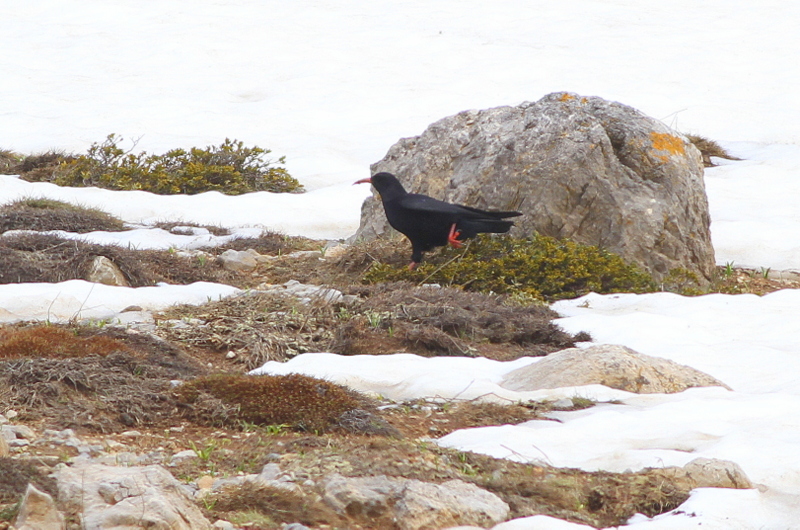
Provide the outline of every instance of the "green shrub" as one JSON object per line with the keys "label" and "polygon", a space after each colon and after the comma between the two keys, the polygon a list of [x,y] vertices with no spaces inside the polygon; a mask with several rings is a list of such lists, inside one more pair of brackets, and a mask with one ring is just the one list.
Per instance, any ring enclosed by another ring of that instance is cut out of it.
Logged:
{"label": "green shrub", "polygon": [[[127,152],[117,144],[123,139],[111,133],[102,143],[94,143],[85,155],[64,157],[54,171],[48,174],[37,174],[33,179],[50,181],[61,186],[91,186],[119,190],[143,190],[161,194],[194,194],[212,190],[234,195],[255,191],[286,192],[303,192],[302,185],[287,173],[286,168],[273,166],[273,161],[265,158],[271,151],[257,147],[245,147],[241,141],[226,139],[222,144],[205,148],[175,149],[161,155]],[[282,164],[286,161],[282,156],[276,162]]]}
{"label": "green shrub", "polygon": [[462,250],[447,248],[413,271],[377,262],[366,273],[364,279],[369,283],[392,281],[426,282],[459,287],[467,290],[503,294],[525,294],[549,301],[577,297],[592,291],[600,293],[623,292],[651,292],[657,289],[651,276],[636,265],[628,264],[620,257],[600,248],[538,235],[520,240],[509,236],[494,236],[482,235],[472,241]]}

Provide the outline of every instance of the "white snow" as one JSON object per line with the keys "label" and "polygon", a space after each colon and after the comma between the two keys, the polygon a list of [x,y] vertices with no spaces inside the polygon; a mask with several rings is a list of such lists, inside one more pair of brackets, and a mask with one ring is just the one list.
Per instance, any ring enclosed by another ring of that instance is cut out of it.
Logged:
{"label": "white snow", "polygon": [[[170,0],[40,0],[5,6],[0,21],[0,143],[0,147],[30,153],[54,148],[80,153],[112,132],[127,138],[129,149],[162,152],[172,148],[219,144],[226,136],[271,149],[275,158],[286,155],[288,170],[311,191],[302,195],[249,194],[233,198],[216,193],[167,197],[147,193],[65,188],[0,176],[0,204],[23,197],[49,197],[100,208],[139,227],[131,232],[70,236],[140,248],[194,248],[216,240],[208,234],[178,235],[147,227],[161,220],[224,226],[244,235],[263,228],[321,239],[342,239],[354,233],[368,186],[350,186],[401,137],[420,134],[429,123],[462,110],[516,104],[562,89],[626,103],[686,133],[697,133],[718,141],[742,161],[724,161],[705,172],[717,263],[777,270],[800,270],[800,105],[797,101],[800,4],[789,2],[567,0],[560,2],[449,0],[370,1]],[[800,292],[786,289],[766,296],[593,295],[555,304],[565,330],[590,332],[597,343],[615,343],[687,364],[719,378],[733,389],[694,389],[679,394],[638,396],[597,386],[517,393],[498,387],[503,374],[534,359],[502,363],[480,359],[423,359],[412,355],[343,357],[332,354],[305,354],[283,365],[266,364],[264,372],[303,371],[398,399],[414,397],[520,399],[584,396],[608,402],[582,411],[556,414],[561,421],[457,431],[438,443],[510,458],[609,471],[682,464],[699,456],[731,459],[759,484],[758,490],[697,489],[680,509],[654,518],[635,516],[624,528],[677,529],[797,528],[800,513]],[[0,320],[31,319],[110,318],[131,305],[157,310],[173,303],[198,303],[237,292],[230,287],[208,284],[127,289],[73,282],[0,286]],[[497,530],[585,528],[539,515],[501,524]]]}

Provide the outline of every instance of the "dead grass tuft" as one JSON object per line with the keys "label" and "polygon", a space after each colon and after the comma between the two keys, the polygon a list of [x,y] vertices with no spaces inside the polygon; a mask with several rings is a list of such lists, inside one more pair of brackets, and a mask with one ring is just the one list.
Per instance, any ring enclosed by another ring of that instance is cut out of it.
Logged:
{"label": "dead grass tuft", "polygon": [[0,359],[5,360],[33,358],[60,359],[78,357],[84,357],[89,355],[106,356],[115,352],[128,352],[132,351],[122,342],[106,336],[98,335],[84,338],[77,336],[75,332],[59,326],[41,325],[32,326],[16,326],[0,328]]}
{"label": "dead grass tuft", "polygon": [[23,158],[23,156],[13,151],[5,149],[0,149],[0,174],[15,174],[16,169]]}
{"label": "dead grass tuft", "polygon": [[49,282],[59,282],[74,279],[86,279],[92,262],[96,256],[104,256],[114,263],[133,287],[153,285],[160,281],[181,284],[203,281],[226,283],[235,283],[236,274],[225,270],[214,260],[203,261],[179,256],[168,251],[154,250],[139,251],[111,245],[101,245],[39,233],[26,232],[0,237],[0,283]]}
{"label": "dead grass tuft", "polygon": [[[331,349],[346,354],[409,352],[425,355],[482,355],[494,358],[514,358],[525,355],[539,356],[573,346],[576,339],[558,328],[551,322],[557,315],[545,306],[537,305],[522,306],[506,305],[502,297],[462,291],[455,288],[417,287],[407,283],[396,282],[365,286],[352,287],[349,291],[365,298],[358,315],[338,329]],[[374,350],[383,339],[383,349]],[[504,352],[497,350],[501,343],[504,347]]]}
{"label": "dead grass tuft", "polygon": [[16,163],[8,168],[5,172],[12,174],[17,174],[21,176],[26,180],[33,182],[40,181],[51,181],[56,171],[61,163],[71,161],[74,157],[60,150],[51,150],[41,153],[27,156],[19,155]]}
{"label": "dead grass tuft", "polygon": [[60,230],[78,233],[85,233],[95,231],[121,231],[127,229],[122,221],[99,209],[82,207],[60,201],[40,198],[25,198],[7,204],[0,207],[0,233],[12,230]]}
{"label": "dead grass tuft", "polygon": [[248,369],[255,368],[270,360],[283,361],[300,353],[324,351],[332,338],[333,326],[336,322],[334,308],[327,304],[317,304],[303,305],[290,296],[279,293],[251,292],[239,296],[231,297],[199,306],[175,306],[157,317],[163,319],[199,319],[202,324],[174,327],[168,324],[159,326],[158,333],[165,338],[196,347],[208,348],[219,352],[235,350]]}
{"label": "dead grass tuft", "polygon": [[229,249],[240,251],[252,249],[263,255],[277,255],[283,253],[288,253],[299,250],[319,250],[319,244],[312,240],[302,237],[288,237],[279,233],[265,230],[257,237],[242,237],[234,239],[222,246],[208,249],[208,251],[217,254]]}
{"label": "dead grass tuft", "polygon": [[[49,339],[61,337],[69,340],[70,346],[57,346],[59,358],[54,358],[48,347],[43,348],[44,357],[0,360],[0,388],[4,389],[3,402],[5,406],[16,409],[26,421],[41,422],[47,428],[61,429],[70,428],[86,432],[116,432],[136,426],[153,425],[171,421],[177,407],[172,394],[171,380],[191,378],[206,372],[204,368],[176,347],[143,335],[130,334],[118,329],[101,330],[85,328],[63,329],[56,335],[45,330],[44,335]],[[18,335],[17,345],[32,344],[39,347],[36,337],[40,338],[43,330],[34,328],[34,333]],[[81,344],[98,350],[102,353],[73,356]],[[3,334],[13,333],[13,328],[4,328]]]}
{"label": "dead grass tuft", "polygon": [[264,516],[277,527],[282,526],[278,523],[297,523],[314,526],[342,522],[340,518],[335,511],[319,500],[288,489],[261,484],[247,483],[241,485],[224,488],[218,493],[213,496],[214,508],[215,512],[222,512],[232,519],[237,518],[236,513],[249,512],[254,511]]}
{"label": "dead grass tuft", "polygon": [[[159,222],[152,226],[172,233],[186,235],[190,235],[193,233],[190,228],[202,228],[208,230],[208,232],[216,236],[224,236],[230,234],[230,230],[220,226],[210,225],[201,225],[189,222],[172,221],[174,222]],[[183,228],[188,228],[185,230],[181,229]]]}
{"label": "dead grass tuft", "polygon": [[711,159],[711,157],[716,157],[731,160],[742,160],[729,153],[716,142],[707,138],[697,135],[686,135],[687,139],[694,144],[697,149],[701,152],[703,163],[705,167],[714,167],[715,165]]}
{"label": "dead grass tuft", "polygon": [[[348,388],[326,381],[299,374],[273,376],[217,375],[198,378],[182,385],[177,391],[180,401],[187,406],[186,416],[203,424],[208,423],[209,398],[218,402],[225,410],[212,415],[215,420],[224,418],[224,424],[240,426],[243,422],[260,425],[285,425],[297,430],[313,432],[324,432],[337,429],[372,434],[388,434],[392,430],[379,416],[366,408],[373,408],[370,400]],[[200,403],[201,414],[197,414],[194,405]]]}

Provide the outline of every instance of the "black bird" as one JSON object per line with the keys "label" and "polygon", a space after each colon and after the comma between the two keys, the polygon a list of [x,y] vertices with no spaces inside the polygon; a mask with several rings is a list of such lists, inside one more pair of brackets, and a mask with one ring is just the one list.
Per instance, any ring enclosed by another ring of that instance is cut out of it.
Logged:
{"label": "black bird", "polygon": [[523,215],[519,212],[511,211],[486,211],[466,206],[448,203],[420,194],[408,193],[394,175],[382,171],[369,178],[359,180],[354,184],[371,183],[380,195],[389,224],[408,238],[412,245],[412,254],[409,268],[413,270],[422,261],[422,252],[429,251],[435,247],[449,244],[455,248],[460,248],[464,239],[471,238],[480,233],[507,233],[514,223],[503,219]]}

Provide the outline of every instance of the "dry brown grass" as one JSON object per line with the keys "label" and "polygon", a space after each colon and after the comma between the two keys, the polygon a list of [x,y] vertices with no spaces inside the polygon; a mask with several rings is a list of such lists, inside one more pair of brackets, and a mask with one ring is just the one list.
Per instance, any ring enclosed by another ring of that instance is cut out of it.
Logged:
{"label": "dry brown grass", "polygon": [[184,414],[200,423],[231,425],[251,424],[258,425],[280,425],[299,430],[320,433],[338,429],[371,434],[397,434],[374,411],[374,405],[371,400],[348,388],[326,381],[299,374],[272,376],[221,375],[217,374],[195,379],[179,387],[176,393],[185,407]]}
{"label": "dry brown grass", "polygon": [[236,283],[237,274],[225,270],[214,260],[200,260],[179,256],[171,252],[159,250],[135,250],[112,245],[100,245],[38,233],[19,233],[0,238],[0,283],[49,282],[59,282],[74,279],[85,279],[96,256],[104,256],[113,262],[120,270],[130,285],[135,287],[153,285],[161,281],[177,284],[186,284],[198,281],[206,281],[222,283]]}
{"label": "dry brown grass", "polygon": [[[282,528],[283,524],[298,523],[315,528],[319,525],[346,524],[346,519],[341,517],[319,499],[309,497],[300,493],[281,488],[260,484],[246,484],[239,486],[230,486],[213,495],[210,500],[214,503],[214,516],[226,515],[228,520],[242,518],[242,514],[256,512],[261,518],[251,517],[269,528]],[[247,525],[252,529],[265,526]]]}
{"label": "dry brown grass", "polygon": [[70,328],[51,326],[7,326],[0,329],[0,386],[3,390],[3,406],[18,410],[22,419],[56,429],[73,428],[81,432],[113,432],[139,425],[156,425],[165,421],[170,422],[176,410],[170,381],[195,377],[206,372],[202,366],[177,347],[144,335],[127,333],[120,329]]}
{"label": "dry brown grass", "polygon": [[105,336],[79,337],[75,332],[62,327],[46,325],[35,325],[33,326],[16,326],[0,328],[0,360],[8,360],[30,358],[37,358],[60,359],[92,355],[105,356],[115,352],[132,352],[122,341]]}
{"label": "dry brown grass", "polygon": [[698,135],[686,135],[687,139],[695,145],[701,153],[702,159],[705,167],[714,167],[715,165],[711,159],[711,157],[715,157],[732,160],[740,160],[740,159],[730,154],[715,141]]}
{"label": "dry brown grass", "polygon": [[87,208],[55,200],[39,198],[25,198],[0,206],[0,233],[12,230],[61,230],[70,232],[83,233],[95,231],[122,231],[127,229],[122,221],[96,208]]}

